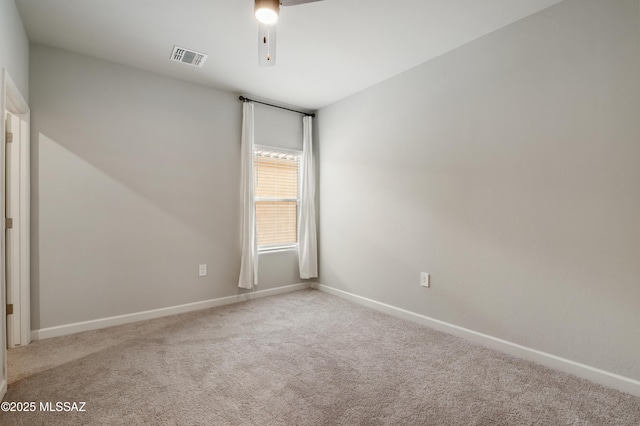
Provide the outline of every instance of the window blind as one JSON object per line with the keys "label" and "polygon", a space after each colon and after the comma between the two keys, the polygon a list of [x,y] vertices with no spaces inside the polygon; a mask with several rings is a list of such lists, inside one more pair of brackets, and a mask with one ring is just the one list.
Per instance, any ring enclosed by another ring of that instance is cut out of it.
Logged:
{"label": "window blind", "polygon": [[299,182],[299,154],[262,150],[254,150],[254,167],[257,239],[258,246],[285,246],[297,243],[297,227]]}

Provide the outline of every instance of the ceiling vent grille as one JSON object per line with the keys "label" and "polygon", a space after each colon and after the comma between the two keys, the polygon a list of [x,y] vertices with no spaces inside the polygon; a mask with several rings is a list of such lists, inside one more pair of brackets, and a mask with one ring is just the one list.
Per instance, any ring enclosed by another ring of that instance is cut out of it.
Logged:
{"label": "ceiling vent grille", "polygon": [[174,46],[173,51],[171,55],[171,60],[178,62],[184,63],[198,67],[202,67],[208,56],[206,54],[184,48],[178,46]]}

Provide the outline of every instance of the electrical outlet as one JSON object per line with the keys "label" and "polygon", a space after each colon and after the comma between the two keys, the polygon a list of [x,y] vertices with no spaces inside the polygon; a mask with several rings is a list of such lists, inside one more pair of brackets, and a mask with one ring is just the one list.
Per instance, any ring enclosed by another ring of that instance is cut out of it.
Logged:
{"label": "electrical outlet", "polygon": [[430,276],[429,274],[425,272],[421,272],[420,279],[420,283],[422,287],[425,287],[429,288],[430,286]]}
{"label": "electrical outlet", "polygon": [[200,264],[199,267],[199,277],[202,277],[207,276],[207,265],[205,264]]}

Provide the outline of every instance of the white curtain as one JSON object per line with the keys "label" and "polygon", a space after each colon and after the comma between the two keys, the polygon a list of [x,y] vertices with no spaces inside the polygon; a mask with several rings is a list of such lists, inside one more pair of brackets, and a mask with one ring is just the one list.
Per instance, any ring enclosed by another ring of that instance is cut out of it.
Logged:
{"label": "white curtain", "polygon": [[315,180],[314,165],[312,149],[312,116],[305,116],[303,119],[303,151],[301,169],[301,195],[298,225],[299,247],[299,267],[300,277],[304,279],[314,278],[318,276],[317,269],[317,245],[315,211]]}
{"label": "white curtain", "polygon": [[242,207],[242,255],[239,281],[238,286],[242,288],[250,289],[257,285],[258,261],[254,197],[253,166],[254,136],[254,107],[252,103],[248,102],[243,102],[243,115],[241,149],[241,169],[242,177],[241,181],[242,197],[243,202]]}

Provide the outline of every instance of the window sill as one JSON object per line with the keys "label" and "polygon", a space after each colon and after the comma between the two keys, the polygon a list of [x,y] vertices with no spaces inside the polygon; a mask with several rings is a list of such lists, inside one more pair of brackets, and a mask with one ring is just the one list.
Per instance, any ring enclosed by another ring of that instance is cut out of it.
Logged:
{"label": "window sill", "polygon": [[289,246],[276,246],[270,247],[258,248],[258,254],[274,253],[278,252],[293,251],[297,251],[299,246],[295,245],[291,245]]}

